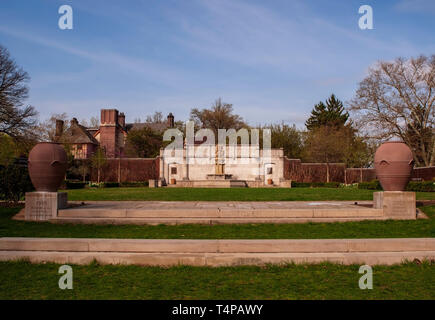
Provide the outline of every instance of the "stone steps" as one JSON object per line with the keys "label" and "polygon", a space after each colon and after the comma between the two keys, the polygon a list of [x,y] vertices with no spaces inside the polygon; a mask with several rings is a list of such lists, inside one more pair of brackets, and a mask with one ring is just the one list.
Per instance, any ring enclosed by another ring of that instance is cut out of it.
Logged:
{"label": "stone steps", "polygon": [[49,220],[53,223],[92,224],[106,224],[125,225],[129,224],[142,225],[158,225],[162,224],[169,225],[194,224],[210,225],[227,224],[279,224],[300,223],[317,222],[315,223],[338,222],[363,221],[366,220],[385,220],[388,218],[382,217],[352,217],[320,218],[251,218],[180,218],[121,218],[111,217],[107,218],[103,217],[59,217]]}
{"label": "stone steps", "polygon": [[409,260],[435,259],[435,238],[405,239],[324,239],[302,240],[177,240],[145,239],[77,239],[45,238],[0,238],[0,260],[4,261],[8,260],[27,259],[34,263],[52,262],[56,263],[87,264],[95,260],[103,264],[129,264],[166,266],[182,264],[198,266],[260,265],[271,263],[277,264],[290,263],[308,263],[331,262],[347,264],[394,264]]}
{"label": "stone steps", "polygon": [[236,205],[232,207],[228,205],[202,204],[199,208],[193,205],[185,207],[176,205],[163,205],[159,208],[151,206],[138,208],[126,207],[101,207],[91,205],[87,206],[59,210],[58,216],[50,221],[57,223],[133,224],[169,224],[173,225],[182,224],[237,224],[248,223],[252,224],[261,223],[295,223],[318,222],[340,222],[370,220],[386,220],[382,209],[377,209],[355,206],[343,208],[291,208],[287,207],[281,208],[277,205],[268,208],[268,204],[252,206]]}
{"label": "stone steps", "polygon": [[358,217],[383,217],[383,209],[362,208],[360,209],[265,209],[242,209],[238,208],[232,209],[223,209],[219,208],[205,209],[195,209],[191,208],[187,209],[129,209],[124,208],[112,209],[88,209],[84,207],[77,209],[73,209],[59,210],[58,217],[67,217],[108,218],[335,218]]}

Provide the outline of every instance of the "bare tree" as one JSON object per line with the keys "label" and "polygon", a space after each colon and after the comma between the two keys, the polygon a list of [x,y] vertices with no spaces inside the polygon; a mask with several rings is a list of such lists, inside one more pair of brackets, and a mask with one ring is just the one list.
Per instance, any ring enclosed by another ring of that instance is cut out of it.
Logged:
{"label": "bare tree", "polygon": [[41,140],[43,141],[52,142],[50,141],[55,141],[56,127],[56,120],[60,120],[64,121],[63,129],[64,133],[67,129],[69,125],[68,117],[67,113],[62,113],[60,114],[52,114],[49,118],[44,121],[39,123],[37,130]]}
{"label": "bare tree", "polygon": [[8,135],[15,139],[22,139],[32,135],[32,130],[36,123],[36,117],[37,113],[33,106],[24,106],[24,102],[28,96],[28,88],[26,84],[30,79],[27,73],[17,66],[10,56],[8,50],[4,47],[0,45],[0,132]]}
{"label": "bare tree", "polygon": [[200,110],[195,108],[191,110],[190,117],[194,122],[197,127],[212,129],[215,134],[216,138],[217,136],[218,129],[235,129],[237,130],[246,126],[242,118],[238,115],[233,113],[233,108],[232,104],[224,103],[220,97],[215,102],[210,109],[204,109]]}
{"label": "bare tree", "polygon": [[435,112],[435,54],[430,57],[423,56],[407,59],[399,58],[392,62],[379,61],[374,67],[369,69],[369,75],[360,83],[355,97],[350,103],[350,110],[360,117],[359,124],[363,124],[372,137],[382,140],[399,137],[412,149],[415,161],[420,166],[431,166],[435,164],[434,116]]}
{"label": "bare tree", "polygon": [[307,132],[307,136],[305,140],[304,157],[307,160],[311,162],[317,162],[326,163],[326,178],[327,182],[330,182],[330,163],[338,163],[344,161],[346,154],[346,148],[349,144],[349,139],[345,138],[350,136],[348,130],[352,130],[348,127],[342,127],[341,129],[328,126],[321,126],[317,128]]}
{"label": "bare tree", "polygon": [[89,126],[92,128],[98,128],[100,125],[100,121],[98,117],[91,117],[89,122]]}
{"label": "bare tree", "polygon": [[155,111],[153,115],[150,115],[146,116],[146,122],[149,123],[163,123],[163,116],[162,112]]}

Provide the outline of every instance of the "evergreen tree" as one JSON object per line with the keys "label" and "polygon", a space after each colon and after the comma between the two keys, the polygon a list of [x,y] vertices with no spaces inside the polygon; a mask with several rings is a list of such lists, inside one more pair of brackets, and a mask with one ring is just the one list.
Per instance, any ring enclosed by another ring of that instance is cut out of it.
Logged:
{"label": "evergreen tree", "polygon": [[322,126],[337,127],[341,127],[345,125],[350,115],[345,110],[342,102],[338,99],[337,99],[333,93],[330,98],[326,100],[326,103],[320,102],[315,105],[310,117],[305,124],[308,130],[312,130],[318,128]]}

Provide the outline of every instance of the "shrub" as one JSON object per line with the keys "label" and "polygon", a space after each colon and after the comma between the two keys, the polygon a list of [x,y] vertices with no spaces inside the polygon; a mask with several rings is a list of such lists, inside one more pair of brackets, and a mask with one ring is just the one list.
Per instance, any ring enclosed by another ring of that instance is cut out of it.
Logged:
{"label": "shrub", "polygon": [[422,192],[435,192],[435,182],[431,181],[413,181],[409,182],[406,189],[407,191]]}
{"label": "shrub", "polygon": [[99,183],[95,182],[89,182],[89,185],[87,185],[91,188],[99,188],[104,186],[104,183],[102,182]]}
{"label": "shrub", "polygon": [[369,182],[362,182],[358,184],[358,189],[378,190],[382,190],[382,188],[380,182],[377,180],[373,180]]}
{"label": "shrub", "polygon": [[298,188],[298,187],[302,188],[306,188],[310,187],[310,183],[298,182],[292,181],[291,183],[291,187],[294,188]]}
{"label": "shrub", "polygon": [[120,187],[147,187],[149,185],[148,181],[144,182],[124,182],[120,183]]}
{"label": "shrub", "polygon": [[33,186],[30,179],[28,172],[27,167],[22,165],[16,164],[10,164],[0,168],[0,198],[7,201],[16,203],[24,197],[25,193],[33,190]]}
{"label": "shrub", "polygon": [[[423,192],[435,192],[435,183],[431,181],[410,181],[406,187],[406,191]],[[383,190],[379,181],[377,180],[372,180],[374,181],[366,182],[362,182],[358,184],[358,188],[360,189],[379,190]]]}
{"label": "shrub", "polygon": [[340,187],[340,183],[338,182],[326,182],[328,183],[322,182],[314,182],[310,183],[304,182],[295,182],[293,180],[291,186],[294,187],[299,188],[297,187],[304,188],[338,188]]}
{"label": "shrub", "polygon": [[104,188],[117,188],[119,187],[119,183],[117,182],[105,182],[103,185]]}
{"label": "shrub", "polygon": [[324,184],[324,187],[329,188],[338,188],[340,187],[340,183],[338,182],[328,182]]}
{"label": "shrub", "polygon": [[86,183],[84,182],[78,181],[74,181],[66,180],[65,182],[67,190],[68,189],[81,189],[85,187]]}

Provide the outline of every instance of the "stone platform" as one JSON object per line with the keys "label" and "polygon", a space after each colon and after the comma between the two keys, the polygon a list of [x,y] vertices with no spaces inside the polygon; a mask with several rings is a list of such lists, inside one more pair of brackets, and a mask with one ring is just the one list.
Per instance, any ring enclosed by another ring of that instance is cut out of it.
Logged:
{"label": "stone platform", "polygon": [[185,181],[181,180],[177,180],[175,184],[170,184],[166,186],[168,187],[191,188],[243,188],[248,187],[248,183],[243,180],[227,179],[208,179],[206,180],[189,180]]}
{"label": "stone platform", "polygon": [[314,263],[329,262],[347,264],[391,265],[416,259],[421,260],[435,260],[435,238],[377,239],[327,239],[305,240],[159,240],[137,239],[114,239],[28,238],[0,238],[0,261],[27,259],[34,263],[52,262],[62,264],[88,264],[95,260],[102,264],[130,264],[158,266],[186,265],[201,266],[214,266],[257,265],[295,263]]}
{"label": "stone platform", "polygon": [[79,201],[66,209],[59,210],[57,217],[50,220],[51,222],[62,223],[139,224],[219,224],[242,223],[294,223],[317,222],[338,222],[368,220],[384,220],[389,218],[384,215],[384,209],[374,209],[371,201],[360,201],[357,205],[352,201],[327,201],[309,202],[293,201],[281,202],[277,201],[269,202],[232,202],[176,201],[90,201],[81,206]]}

